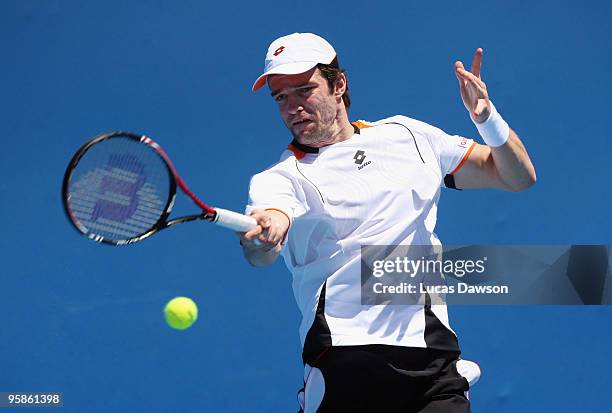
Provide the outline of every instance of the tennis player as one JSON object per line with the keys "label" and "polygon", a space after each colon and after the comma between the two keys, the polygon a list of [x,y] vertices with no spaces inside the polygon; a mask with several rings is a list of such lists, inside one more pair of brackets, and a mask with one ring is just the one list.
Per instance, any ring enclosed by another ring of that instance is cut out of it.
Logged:
{"label": "tennis player", "polygon": [[321,37],[308,33],[294,33],[271,42],[265,60],[265,70],[252,86],[253,91],[267,86],[293,139],[276,164],[251,178],[247,211],[260,225],[240,236],[246,259],[255,266],[271,265],[281,254],[292,275],[294,294],[302,314],[300,335],[303,346],[304,387],[297,396],[303,412],[469,412],[468,385],[479,377],[478,365],[461,359],[457,337],[449,325],[446,305],[361,305],[360,245],[440,245],[434,232],[440,188],[496,188],[509,191],[522,191],[536,181],[535,171],[524,146],[491,102],[486,85],[480,77],[483,49],[476,49],[470,72],[458,61],[454,68],[463,102],[484,141],[484,146],[462,136],[452,136],[433,126],[405,116],[395,116],[375,121],[349,121],[348,111],[350,104],[348,81],[333,47]]}

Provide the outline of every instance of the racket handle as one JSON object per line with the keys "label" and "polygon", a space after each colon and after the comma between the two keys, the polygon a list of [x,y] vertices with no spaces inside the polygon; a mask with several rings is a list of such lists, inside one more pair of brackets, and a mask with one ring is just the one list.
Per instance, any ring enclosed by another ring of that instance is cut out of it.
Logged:
{"label": "racket handle", "polygon": [[239,232],[245,232],[254,227],[258,225],[255,219],[249,216],[235,212],[219,208],[214,208],[217,213],[214,221],[213,222],[220,226]]}

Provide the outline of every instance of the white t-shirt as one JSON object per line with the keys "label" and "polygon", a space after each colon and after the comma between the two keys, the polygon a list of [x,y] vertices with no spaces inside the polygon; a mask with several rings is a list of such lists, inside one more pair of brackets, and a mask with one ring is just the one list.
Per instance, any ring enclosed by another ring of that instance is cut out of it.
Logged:
{"label": "white t-shirt", "polygon": [[378,344],[458,351],[457,339],[449,326],[446,305],[361,305],[360,245],[440,245],[434,231],[440,190],[446,175],[454,173],[462,164],[475,144],[471,139],[448,135],[438,128],[404,116],[395,116],[375,122],[355,122],[357,132],[348,140],[318,149],[305,147],[293,142],[275,165],[253,177],[250,184],[247,214],[254,209],[274,208],[285,212],[292,220],[282,251],[284,260],[293,277],[294,295],[302,314],[300,333],[306,362],[328,346]]}

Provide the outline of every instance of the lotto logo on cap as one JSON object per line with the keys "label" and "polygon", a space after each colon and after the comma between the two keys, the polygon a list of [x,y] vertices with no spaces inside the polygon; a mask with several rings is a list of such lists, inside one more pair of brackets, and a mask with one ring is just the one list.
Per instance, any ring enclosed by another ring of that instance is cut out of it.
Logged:
{"label": "lotto logo on cap", "polygon": [[259,89],[265,84],[268,75],[277,74],[298,74],[303,73],[311,69],[320,63],[325,64],[330,64],[336,56],[334,48],[324,39],[312,33],[296,33],[279,38],[272,42],[268,49],[265,62],[264,73],[258,77],[252,88],[253,92]]}

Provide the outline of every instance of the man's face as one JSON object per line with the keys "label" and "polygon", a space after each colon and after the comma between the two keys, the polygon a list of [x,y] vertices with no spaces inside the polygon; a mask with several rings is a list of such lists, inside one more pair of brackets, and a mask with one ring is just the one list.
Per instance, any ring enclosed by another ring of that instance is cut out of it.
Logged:
{"label": "man's face", "polygon": [[309,71],[301,74],[291,75],[271,75],[268,79],[268,83],[272,96],[278,104],[281,116],[285,124],[299,143],[311,146],[322,146],[333,136],[338,110],[338,103],[336,97],[330,92],[327,82],[318,69],[314,68]]}

